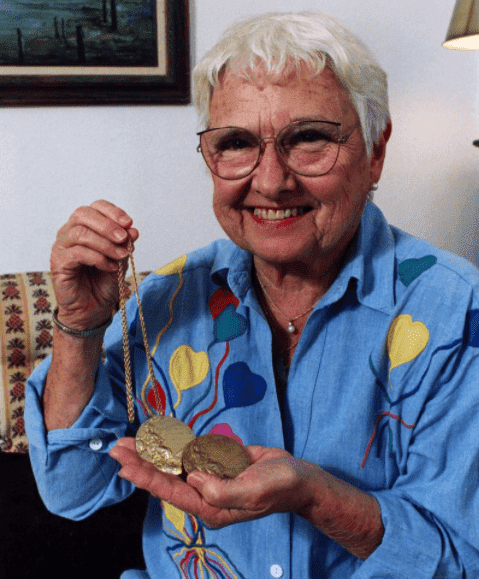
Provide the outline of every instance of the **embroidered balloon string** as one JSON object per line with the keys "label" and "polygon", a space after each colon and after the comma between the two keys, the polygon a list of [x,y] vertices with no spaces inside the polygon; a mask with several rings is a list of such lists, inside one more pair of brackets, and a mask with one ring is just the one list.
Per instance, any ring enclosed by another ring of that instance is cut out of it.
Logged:
{"label": "embroidered balloon string", "polygon": [[133,255],[133,244],[130,238],[128,244],[128,257],[125,261],[120,261],[118,272],[119,302],[122,324],[122,338],[124,355],[125,377],[127,400],[127,407],[129,422],[135,422],[131,366],[126,309],[125,277],[128,266],[128,259],[130,260],[133,275],[134,291],[137,299],[140,322],[148,369],[148,377],[153,389],[157,409],[160,415],[164,414],[164,410],[160,398],[157,382],[154,375],[152,360],[148,342],[144,317],[138,289],[138,284]]}

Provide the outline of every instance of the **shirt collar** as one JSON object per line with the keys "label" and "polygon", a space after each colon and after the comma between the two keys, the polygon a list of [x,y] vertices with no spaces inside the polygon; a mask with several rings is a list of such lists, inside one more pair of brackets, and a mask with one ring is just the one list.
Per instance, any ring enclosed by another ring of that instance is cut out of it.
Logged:
{"label": "shirt collar", "polygon": [[[356,280],[356,298],[364,305],[376,310],[389,312],[394,305],[394,269],[395,265],[394,238],[386,219],[378,207],[368,200],[365,207],[358,230],[346,254],[343,266],[332,285],[316,308],[322,308],[338,301],[343,297],[351,284],[352,280]],[[214,282],[218,285],[227,285],[240,300],[245,296],[251,285],[252,255],[229,241],[223,240],[213,265],[211,275]]]}
{"label": "shirt collar", "polygon": [[376,310],[388,312],[394,307],[395,297],[394,283],[395,259],[395,244],[392,232],[384,216],[378,207],[368,200],[365,207],[358,230],[346,254],[343,266],[337,277],[321,302],[323,306],[336,302],[344,296],[352,280],[356,280],[356,291],[357,299],[364,305]]}
{"label": "shirt collar", "polygon": [[243,298],[247,292],[251,285],[251,274],[253,261],[250,253],[240,248],[229,240],[221,240],[220,247],[212,266],[211,275],[212,280],[218,285],[223,286],[228,286],[235,295],[239,298]]}

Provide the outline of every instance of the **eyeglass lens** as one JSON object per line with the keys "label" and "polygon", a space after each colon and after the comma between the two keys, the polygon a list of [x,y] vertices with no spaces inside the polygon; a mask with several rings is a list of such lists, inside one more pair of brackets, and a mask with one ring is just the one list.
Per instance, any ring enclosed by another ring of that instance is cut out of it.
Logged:
{"label": "eyeglass lens", "polygon": [[[317,176],[325,174],[332,169],[338,157],[341,140],[340,127],[337,123],[321,121],[303,121],[288,125],[281,130],[275,139],[275,148],[285,164],[293,171],[299,174],[307,176]],[[213,173],[222,178],[229,179],[238,179],[249,175],[257,165],[266,143],[256,135],[245,129],[234,127],[227,127],[208,130],[202,133],[200,143],[203,155],[208,166]]]}

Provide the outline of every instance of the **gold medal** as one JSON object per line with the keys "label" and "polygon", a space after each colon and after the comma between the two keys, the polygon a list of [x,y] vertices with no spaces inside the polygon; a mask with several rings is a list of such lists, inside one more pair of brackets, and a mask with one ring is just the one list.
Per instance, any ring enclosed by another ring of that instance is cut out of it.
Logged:
{"label": "gold medal", "polygon": [[186,472],[188,473],[194,470],[198,470],[212,474],[222,478],[234,478],[243,471],[250,465],[249,457],[244,447],[238,442],[232,438],[219,434],[208,434],[197,437],[187,444],[183,451],[183,466]]}
{"label": "gold medal", "polygon": [[141,457],[155,465],[160,471],[178,475],[182,473],[182,456],[184,447],[195,438],[193,431],[184,423],[176,418],[165,416],[156,416],[145,421],[140,427],[136,435],[136,450]]}

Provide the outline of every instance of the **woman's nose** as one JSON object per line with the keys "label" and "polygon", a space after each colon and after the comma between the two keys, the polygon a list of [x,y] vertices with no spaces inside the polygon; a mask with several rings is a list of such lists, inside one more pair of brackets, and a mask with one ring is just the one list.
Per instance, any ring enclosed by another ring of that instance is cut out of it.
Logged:
{"label": "woman's nose", "polygon": [[253,172],[252,187],[261,194],[268,197],[274,197],[284,191],[293,191],[296,187],[296,183],[295,178],[292,172],[281,159],[275,148],[273,139],[264,139],[263,144],[263,151],[258,165]]}

